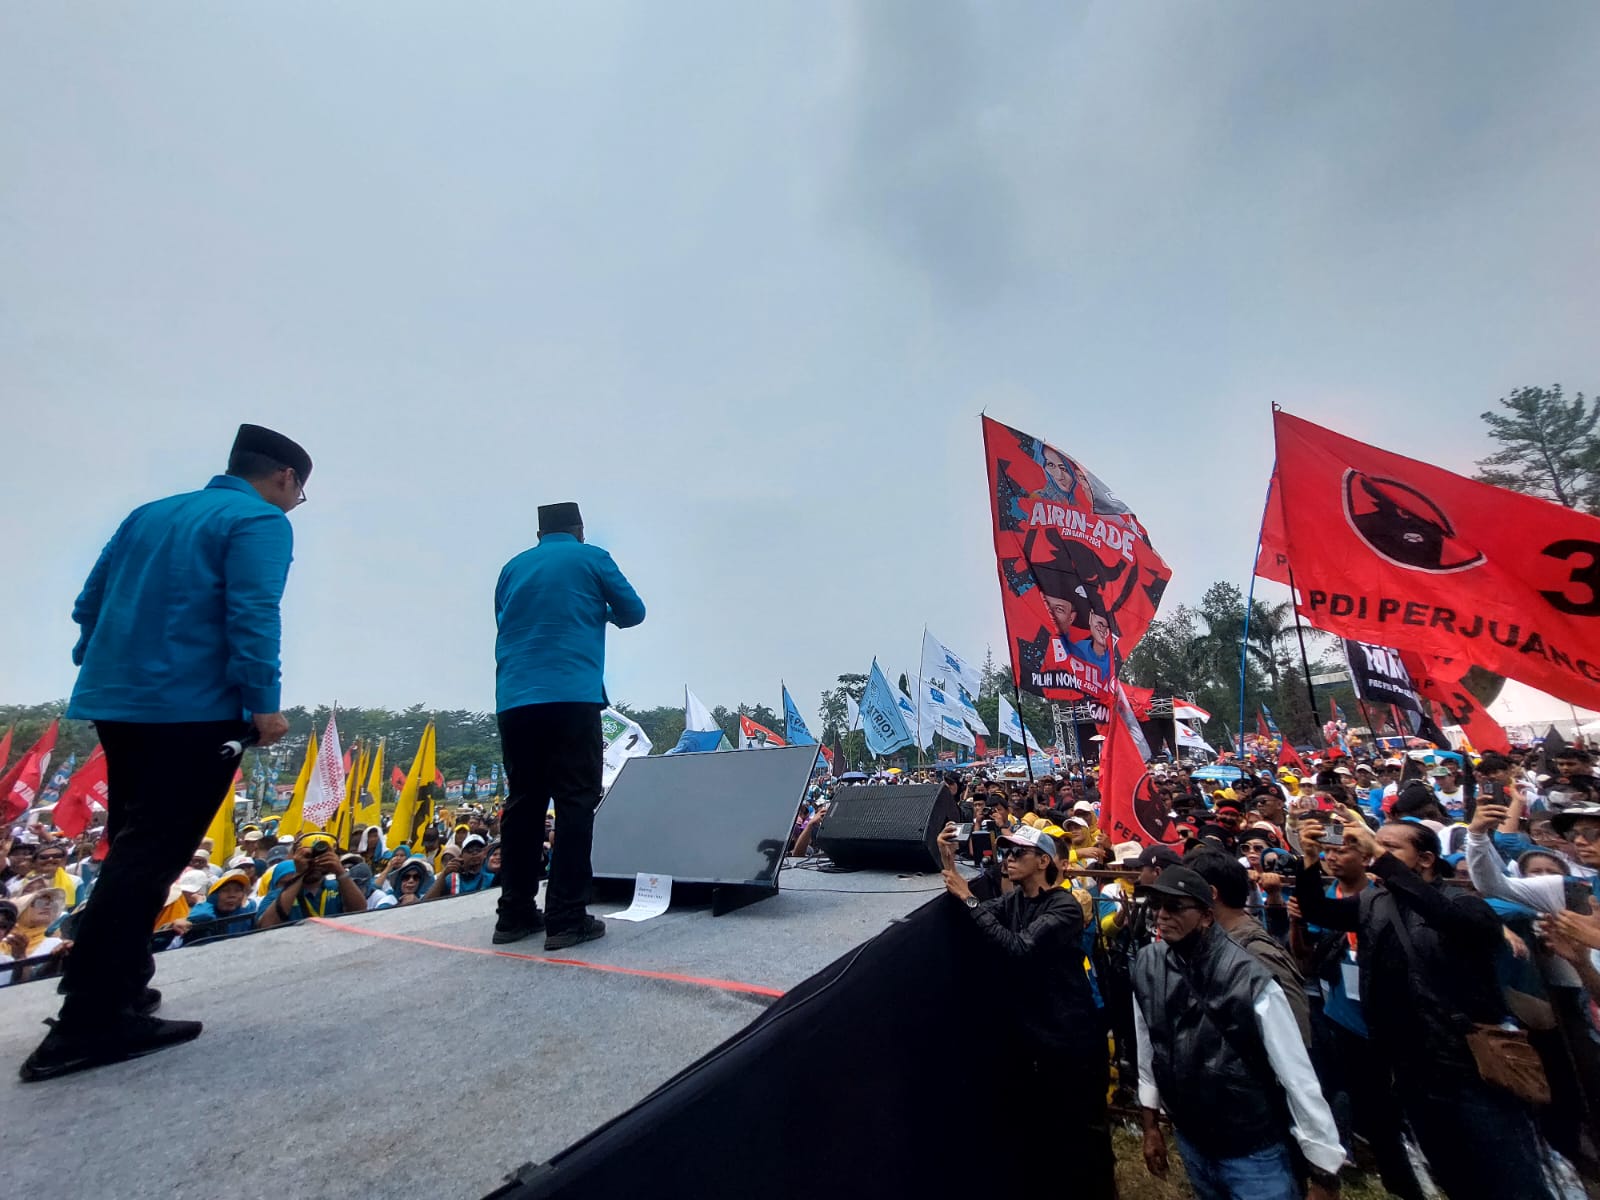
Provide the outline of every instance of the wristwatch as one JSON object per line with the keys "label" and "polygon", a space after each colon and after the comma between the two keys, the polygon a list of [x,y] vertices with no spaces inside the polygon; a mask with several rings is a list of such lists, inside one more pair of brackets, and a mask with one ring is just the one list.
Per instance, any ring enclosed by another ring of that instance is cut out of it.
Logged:
{"label": "wristwatch", "polygon": [[979,902],[975,896],[969,895],[963,899],[965,904],[969,909],[975,909],[979,906]]}

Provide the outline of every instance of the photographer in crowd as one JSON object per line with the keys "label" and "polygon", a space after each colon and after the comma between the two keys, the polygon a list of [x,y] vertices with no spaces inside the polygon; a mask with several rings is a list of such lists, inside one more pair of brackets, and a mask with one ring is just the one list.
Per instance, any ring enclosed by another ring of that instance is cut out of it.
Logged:
{"label": "photographer in crowd", "polygon": [[998,989],[1015,1000],[1019,1015],[1008,1089],[1026,1113],[1059,1110],[1071,1113],[1071,1119],[1055,1125],[1052,1150],[1074,1166],[1074,1195],[1114,1200],[1116,1193],[1106,1096],[1108,1077],[1107,1046],[1083,964],[1083,911],[1070,893],[1058,887],[1057,847],[1052,837],[1025,824],[997,838],[1004,878],[1002,895],[980,903],[955,865],[956,827],[951,823],[938,835],[946,890],[971,913],[975,928],[989,950]]}

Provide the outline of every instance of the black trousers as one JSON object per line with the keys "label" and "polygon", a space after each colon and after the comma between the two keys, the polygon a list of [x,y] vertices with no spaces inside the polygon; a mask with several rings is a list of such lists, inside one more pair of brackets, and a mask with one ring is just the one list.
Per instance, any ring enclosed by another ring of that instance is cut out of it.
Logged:
{"label": "black trousers", "polygon": [[108,854],[79,922],[72,950],[67,956],[60,990],[65,996],[61,1014],[64,1024],[94,1023],[126,1011],[152,979],[155,967],[150,947],[154,923],[165,904],[169,887],[186,866],[223,801],[231,803],[229,788],[238,760],[220,757],[222,743],[239,735],[240,721],[151,724],[100,721],[95,723],[105,754],[108,776]]}
{"label": "black trousers", "polygon": [[555,823],[546,900],[547,930],[560,933],[583,923],[592,888],[591,855],[595,812],[601,799],[604,748],[599,703],[557,702],[516,707],[497,714],[509,790],[501,820],[500,918],[512,924],[537,912],[537,892],[544,875],[543,846],[546,811],[554,800]]}
{"label": "black trousers", "polygon": [[1024,1174],[1007,1182],[1027,1181],[1027,1192],[1045,1187],[1058,1192],[1064,1179],[1071,1179],[1070,1194],[1083,1200],[1116,1200],[1117,1192],[1108,1106],[1109,1066],[1104,1039],[1078,1053],[1038,1052],[1020,1081],[1021,1111],[1037,1118],[1045,1114],[1055,1114],[1050,1126],[1050,1153],[1021,1168]]}
{"label": "black trousers", "polygon": [[1422,1200],[1424,1194],[1403,1143],[1404,1119],[1395,1092],[1388,1061],[1373,1049],[1371,1042],[1324,1016],[1317,1002],[1313,1008],[1313,1061],[1345,1145],[1350,1147],[1352,1130],[1367,1142],[1385,1188],[1400,1200]]}

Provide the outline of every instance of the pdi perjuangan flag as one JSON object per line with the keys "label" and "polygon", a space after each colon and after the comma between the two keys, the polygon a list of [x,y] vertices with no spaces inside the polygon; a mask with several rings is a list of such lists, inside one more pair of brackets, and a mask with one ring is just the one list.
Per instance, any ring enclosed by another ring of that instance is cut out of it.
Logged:
{"label": "pdi perjuangan flag", "polygon": [[1110,702],[1118,663],[1141,639],[1154,616],[1171,574],[1135,515],[1092,473],[1056,447],[985,417],[983,423],[995,549],[1014,681],[1023,689],[1051,699],[1090,698]]}
{"label": "pdi perjuangan flag", "polygon": [[1286,553],[1294,569],[1298,608],[1313,625],[1336,635],[1474,664],[1532,685],[1571,703],[1600,708],[1600,517],[1461,477],[1449,471],[1368,445],[1279,411],[1274,420]]}
{"label": "pdi perjuangan flag", "polygon": [[1143,845],[1178,842],[1179,835],[1166,802],[1154,787],[1154,781],[1147,765],[1148,745],[1126,698],[1117,698],[1111,703],[1102,743],[1100,783],[1102,802],[1100,825],[1115,842],[1136,841]]}

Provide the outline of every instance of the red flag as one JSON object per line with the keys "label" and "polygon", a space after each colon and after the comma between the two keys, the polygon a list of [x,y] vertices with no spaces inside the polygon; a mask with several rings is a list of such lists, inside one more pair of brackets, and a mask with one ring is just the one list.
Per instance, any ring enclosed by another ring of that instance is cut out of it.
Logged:
{"label": "red flag", "polygon": [[353,760],[354,744],[345,750],[343,757],[343,773],[346,778],[350,775]]}
{"label": "red flag", "polygon": [[435,783],[442,794],[446,786],[446,782],[441,770],[436,768],[435,779]]}
{"label": "red flag", "polygon": [[1254,572],[1256,576],[1289,585],[1288,547],[1283,514],[1280,485],[1276,465],[1270,480],[1260,533],[1258,556]]}
{"label": "red flag", "polygon": [[14,726],[9,726],[0,741],[0,772],[4,772],[9,760],[14,730]]}
{"label": "red flag", "polygon": [[1144,845],[1177,841],[1179,836],[1165,805],[1153,790],[1151,777],[1138,748],[1137,735],[1129,725],[1134,718],[1130,707],[1125,704],[1114,704],[1104,725],[1099,786],[1102,797],[1100,823],[1114,842],[1136,841]]}
{"label": "red flag", "polygon": [[97,744],[88,761],[74,773],[56,805],[53,814],[53,821],[59,831],[72,838],[79,837],[88,826],[92,816],[91,802],[98,803],[103,809],[108,807],[107,766],[102,747]]}
{"label": "red flag", "polygon": [[1280,411],[1274,417],[1288,557],[1294,565],[1300,610],[1314,626],[1342,636],[1477,665],[1519,680],[1573,703],[1600,708],[1600,518],[1529,496],[1469,480],[1451,472],[1355,441]]}
{"label": "red flag", "polygon": [[1050,444],[984,417],[983,428],[992,511],[993,535],[1013,679],[1023,690],[1061,701],[1084,696],[1108,705],[1113,697],[1117,662],[1131,652],[1152,621],[1171,573],[1136,517],[1094,474]]}
{"label": "red flag", "polygon": [[1419,698],[1436,704],[1443,713],[1442,725],[1458,725],[1475,751],[1493,750],[1509,754],[1510,744],[1505,731],[1474,698],[1463,682],[1467,664],[1401,650],[1401,657]]}
{"label": "red flag", "polygon": [[1285,738],[1280,749],[1277,760],[1278,764],[1292,767],[1302,774],[1310,774],[1310,769],[1289,741]]}
{"label": "red flag", "polygon": [[59,729],[59,719],[52,721],[44,733],[34,745],[0,781],[0,823],[9,824],[25,813],[34,803],[48,759],[55,746]]}
{"label": "red flag", "polygon": [[1264,713],[1258,709],[1257,719],[1258,721],[1258,732],[1261,738],[1271,741],[1274,737],[1274,733],[1268,724]]}
{"label": "red flag", "polygon": [[397,794],[404,790],[405,778],[405,773],[400,767],[396,766],[392,769],[391,778],[391,783]]}
{"label": "red flag", "polygon": [[984,738],[980,735],[974,733],[974,742],[975,740],[974,753],[976,758],[981,760],[987,756],[987,747]]}
{"label": "red flag", "polygon": [[741,714],[739,718],[740,740],[740,749],[760,747],[764,748],[783,747],[787,743],[773,731]]}

